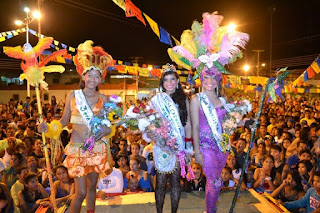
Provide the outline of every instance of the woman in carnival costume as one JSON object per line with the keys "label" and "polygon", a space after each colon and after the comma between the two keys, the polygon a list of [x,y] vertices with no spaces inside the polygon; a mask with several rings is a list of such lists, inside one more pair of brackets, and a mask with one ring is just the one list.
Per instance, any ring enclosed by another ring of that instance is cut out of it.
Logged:
{"label": "woman in carnival costume", "polygon": [[194,96],[191,100],[190,106],[192,125],[192,131],[196,162],[200,164],[203,168],[207,178],[206,189],[206,213],[217,212],[216,205],[222,185],[221,173],[225,165],[228,156],[229,148],[229,141],[222,139],[223,128],[222,127],[222,122],[226,114],[226,103],[225,99],[221,97],[221,92],[222,86],[221,82],[222,78],[221,72],[225,72],[224,65],[228,64],[235,61],[237,57],[241,57],[241,51],[239,47],[243,48],[249,38],[247,34],[228,29],[227,26],[219,26],[223,18],[215,12],[211,14],[209,13],[203,13],[203,23],[196,22],[195,20],[190,30],[185,30],[181,37],[181,45],[176,46],[168,50],[169,55],[177,64],[182,66],[189,70],[193,68],[197,70],[195,78],[200,76],[202,87],[202,92]]}
{"label": "woman in carnival costume", "polygon": [[[155,169],[156,167],[156,184],[155,195],[157,212],[160,213],[163,211],[163,207],[168,176],[171,186],[171,212],[173,213],[177,212],[181,193],[180,184],[180,177],[186,177],[185,165],[190,163],[188,159],[193,150],[191,142],[191,129],[189,109],[189,102],[183,90],[179,80],[179,76],[176,71],[175,66],[168,64],[163,68],[160,83],[160,88],[161,92],[154,96],[149,103],[151,107],[155,109],[161,116],[169,122],[171,131],[169,134],[176,139],[177,149],[173,152],[160,146],[155,141],[153,150]],[[157,139],[157,135],[153,133],[149,133],[148,136],[156,141]],[[189,164],[189,172],[193,173]]]}
{"label": "woman in carnival costume", "polygon": [[92,46],[93,42],[88,40],[78,46],[77,53],[74,59],[77,71],[82,79],[80,85],[81,89],[70,92],[67,96],[64,111],[61,120],[46,125],[42,125],[41,130],[46,132],[47,137],[53,138],[61,133],[62,127],[67,125],[69,122],[73,124],[73,129],[70,142],[66,147],[64,151],[67,156],[63,164],[68,168],[69,175],[74,178],[75,186],[75,197],[72,199],[70,212],[80,212],[82,202],[86,197],[86,206],[87,212],[94,212],[95,208],[96,192],[97,181],[99,174],[109,168],[108,159],[109,151],[107,146],[103,141],[104,136],[110,137],[112,132],[108,125],[104,125],[99,133],[95,135],[94,142],[90,147],[85,146],[85,142],[91,135],[91,130],[90,122],[91,118],[97,114],[108,100],[106,96],[98,92],[98,86],[106,75],[108,67],[112,65],[113,58],[100,47],[96,46]]}

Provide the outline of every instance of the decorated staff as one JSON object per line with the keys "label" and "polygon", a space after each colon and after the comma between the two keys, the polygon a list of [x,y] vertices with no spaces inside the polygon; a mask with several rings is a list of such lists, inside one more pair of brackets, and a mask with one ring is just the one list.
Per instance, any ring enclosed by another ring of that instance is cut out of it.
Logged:
{"label": "decorated staff", "polygon": [[192,131],[196,162],[200,164],[203,168],[207,178],[206,187],[206,213],[217,212],[216,203],[218,200],[220,190],[223,184],[221,177],[221,172],[225,165],[230,148],[229,142],[229,138],[237,126],[237,122],[241,116],[251,110],[251,104],[247,101],[232,103],[227,103],[225,99],[221,96],[222,82],[222,77],[221,72],[226,72],[224,66],[233,62],[242,55],[241,48],[243,48],[249,39],[249,35],[247,34],[228,29],[228,26],[219,26],[224,18],[216,12],[211,13],[203,13],[203,23],[194,21],[190,30],[185,30],[181,37],[181,45],[168,49],[169,55],[173,61],[187,69],[196,68],[196,73],[195,78],[200,77],[203,92],[199,93],[191,99],[190,107],[192,126]]}
{"label": "decorated staff", "polygon": [[[43,122],[42,109],[39,88],[39,84],[43,88],[47,90],[47,84],[44,80],[44,72],[64,72],[65,68],[59,65],[44,66],[49,62],[58,56],[66,54],[68,52],[65,50],[61,50],[54,53],[48,57],[43,61],[39,63],[37,59],[45,49],[49,48],[53,41],[53,38],[49,37],[45,37],[47,38],[40,39],[38,43],[34,48],[28,43],[24,44],[22,49],[20,46],[5,49],[5,54],[13,58],[22,59],[21,67],[24,73],[20,75],[20,80],[26,79],[31,85],[35,87],[38,109],[41,124]],[[53,186],[52,174],[46,141],[45,133],[42,133],[42,139],[44,147],[46,163],[48,173],[50,186]],[[53,205],[55,213],[57,209],[55,200],[53,200]]]}

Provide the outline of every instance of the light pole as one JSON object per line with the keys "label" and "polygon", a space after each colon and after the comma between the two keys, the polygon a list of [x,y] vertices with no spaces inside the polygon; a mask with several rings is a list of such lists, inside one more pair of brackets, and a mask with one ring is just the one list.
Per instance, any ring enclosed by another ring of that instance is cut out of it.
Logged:
{"label": "light pole", "polygon": [[[34,12],[32,17],[29,17],[30,10],[27,6],[26,8],[25,6],[24,11],[26,14],[26,18],[25,18],[22,20],[17,20],[16,19],[15,24],[19,26],[24,25],[26,26],[26,43],[29,43],[29,32],[28,34],[29,29],[29,25],[36,17],[39,21],[40,19],[40,12],[36,11]],[[27,96],[30,97],[30,85],[28,80],[27,83]]]}

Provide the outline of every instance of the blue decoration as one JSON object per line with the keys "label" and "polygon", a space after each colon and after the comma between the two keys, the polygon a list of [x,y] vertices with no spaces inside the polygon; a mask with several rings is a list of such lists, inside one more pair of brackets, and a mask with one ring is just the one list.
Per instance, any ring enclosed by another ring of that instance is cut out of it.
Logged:
{"label": "blue decoration", "polygon": [[172,46],[171,38],[169,33],[160,26],[159,25],[160,35],[160,42],[164,43],[168,45]]}

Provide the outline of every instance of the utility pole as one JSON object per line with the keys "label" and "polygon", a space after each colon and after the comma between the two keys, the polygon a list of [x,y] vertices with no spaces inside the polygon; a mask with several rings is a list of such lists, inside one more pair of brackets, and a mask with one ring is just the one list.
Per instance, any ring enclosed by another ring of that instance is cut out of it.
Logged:
{"label": "utility pole", "polygon": [[[135,98],[136,100],[140,97],[138,97],[139,87],[139,74],[137,70],[136,81],[136,91]],[[136,56],[132,57],[128,57],[131,59],[131,62],[137,65],[139,60],[143,58],[142,57]]]}
{"label": "utility pole", "polygon": [[259,77],[260,65],[260,53],[265,51],[263,50],[261,50],[257,49],[259,50],[254,50],[252,51],[257,53],[257,77]]}

